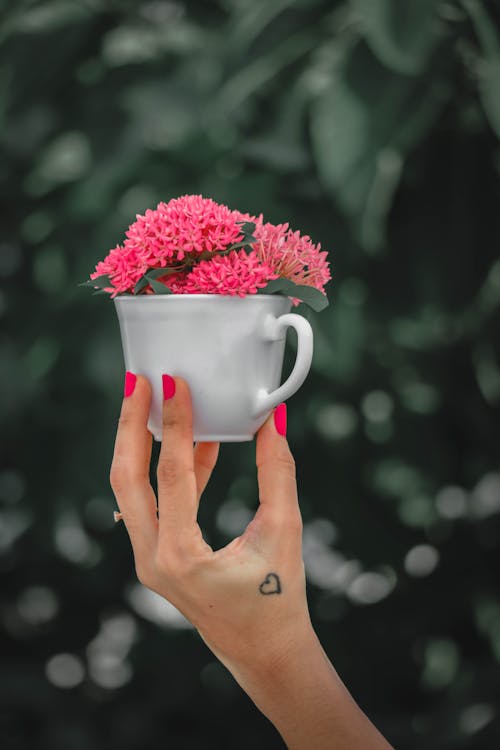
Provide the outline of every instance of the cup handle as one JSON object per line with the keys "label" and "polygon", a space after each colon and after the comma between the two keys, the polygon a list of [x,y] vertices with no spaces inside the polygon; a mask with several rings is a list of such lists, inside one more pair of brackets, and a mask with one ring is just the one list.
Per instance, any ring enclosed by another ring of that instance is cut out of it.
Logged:
{"label": "cup handle", "polygon": [[310,369],[313,352],[313,333],[311,325],[301,314],[287,313],[277,317],[269,313],[263,323],[263,336],[265,340],[278,340],[290,325],[297,331],[297,357],[292,371],[286,381],[275,390],[270,393],[264,388],[260,388],[257,392],[253,406],[252,417],[255,419],[270,411],[280,403],[284,401],[296,392],[303,383]]}

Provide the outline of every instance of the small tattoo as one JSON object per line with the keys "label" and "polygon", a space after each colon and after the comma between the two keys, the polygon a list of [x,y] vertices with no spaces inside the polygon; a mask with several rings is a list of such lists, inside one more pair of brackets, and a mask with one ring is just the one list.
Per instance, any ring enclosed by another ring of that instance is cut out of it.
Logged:
{"label": "small tattoo", "polygon": [[267,575],[264,581],[260,584],[259,589],[260,593],[264,595],[275,594],[280,594],[282,590],[279,577],[276,573],[271,572],[267,574]]}

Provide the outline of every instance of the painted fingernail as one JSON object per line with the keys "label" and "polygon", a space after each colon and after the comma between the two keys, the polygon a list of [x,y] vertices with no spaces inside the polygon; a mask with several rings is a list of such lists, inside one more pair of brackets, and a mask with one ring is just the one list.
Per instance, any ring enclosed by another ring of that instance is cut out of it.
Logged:
{"label": "painted fingernail", "polygon": [[274,417],[275,425],[277,430],[280,435],[285,436],[287,427],[287,411],[286,404],[287,403],[283,402],[276,407],[274,411]]}
{"label": "painted fingernail", "polygon": [[167,374],[162,374],[163,391],[164,399],[165,400],[169,399],[174,396],[175,392],[175,382],[174,378]]}
{"label": "painted fingernail", "polygon": [[124,394],[125,397],[129,397],[133,392],[136,384],[137,376],[133,373],[127,370],[125,375]]}

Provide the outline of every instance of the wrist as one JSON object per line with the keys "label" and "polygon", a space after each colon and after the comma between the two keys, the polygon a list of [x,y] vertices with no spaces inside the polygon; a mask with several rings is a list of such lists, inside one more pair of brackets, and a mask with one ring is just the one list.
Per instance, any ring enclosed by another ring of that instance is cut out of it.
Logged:
{"label": "wrist", "polygon": [[295,622],[288,632],[281,628],[270,637],[266,637],[265,642],[252,647],[245,653],[240,653],[237,660],[225,664],[240,684],[248,693],[247,688],[265,686],[279,690],[282,683],[286,682],[291,672],[306,664],[313,654],[323,650],[308,616],[306,621],[299,623]]}
{"label": "wrist", "polygon": [[311,624],[298,631],[294,639],[283,638],[284,645],[264,660],[255,660],[251,663],[228,666],[233,675],[258,708],[274,725],[290,750],[330,750],[334,747],[340,750],[364,750],[369,747],[373,750],[393,750],[355,702],[340,678],[324,650]]}

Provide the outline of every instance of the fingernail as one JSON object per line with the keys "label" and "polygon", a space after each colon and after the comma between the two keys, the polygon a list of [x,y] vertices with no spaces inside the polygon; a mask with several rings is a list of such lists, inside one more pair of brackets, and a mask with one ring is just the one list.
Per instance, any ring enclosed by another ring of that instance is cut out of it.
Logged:
{"label": "fingernail", "polygon": [[163,391],[164,399],[165,400],[169,399],[174,396],[175,392],[175,382],[174,378],[167,374],[162,374]]}
{"label": "fingernail", "polygon": [[274,417],[275,425],[277,430],[280,435],[285,436],[287,427],[287,411],[286,404],[287,403],[283,402],[276,407],[274,411]]}
{"label": "fingernail", "polygon": [[136,384],[137,376],[133,373],[127,370],[125,375],[124,394],[125,397],[129,397],[133,392]]}

